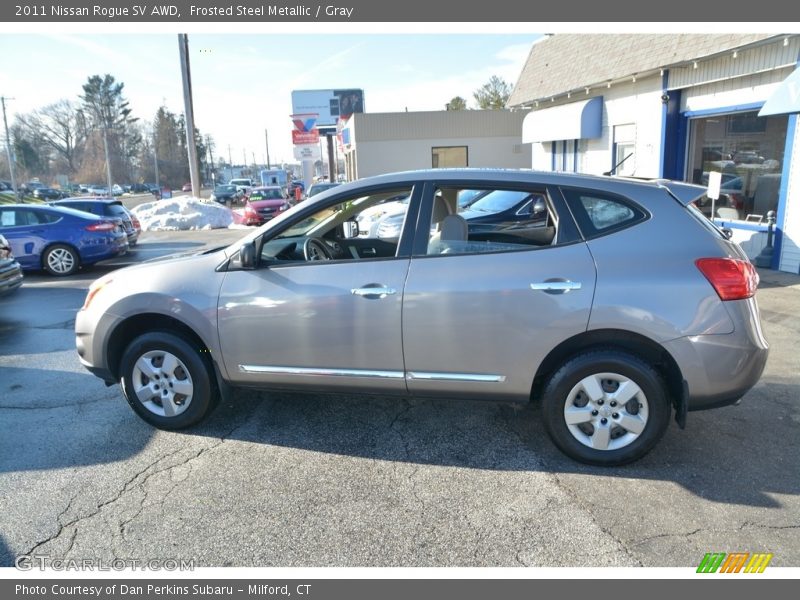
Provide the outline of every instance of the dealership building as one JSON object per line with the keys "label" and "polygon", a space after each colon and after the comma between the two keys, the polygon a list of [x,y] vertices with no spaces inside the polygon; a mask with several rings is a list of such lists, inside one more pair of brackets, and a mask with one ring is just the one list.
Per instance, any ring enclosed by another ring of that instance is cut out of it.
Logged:
{"label": "dealership building", "polygon": [[522,142],[522,128],[526,112],[503,110],[454,110],[390,113],[355,113],[347,120],[339,135],[344,152],[347,180],[351,180],[397,171],[448,167],[517,168],[529,168],[531,163],[531,146]]}
{"label": "dealership building", "polygon": [[[770,210],[776,212],[774,248],[770,262],[773,268],[800,273],[800,132],[797,127],[800,87],[790,79],[800,60],[800,36],[765,34],[623,34],[561,34],[546,37],[534,44],[508,104],[524,115],[521,125],[521,140],[528,150],[533,169],[676,179],[707,185],[711,171],[722,172],[722,195],[707,212],[735,231],[734,236],[752,256],[762,254],[767,238],[767,216]],[[775,109],[776,98],[782,95],[795,100]]]}

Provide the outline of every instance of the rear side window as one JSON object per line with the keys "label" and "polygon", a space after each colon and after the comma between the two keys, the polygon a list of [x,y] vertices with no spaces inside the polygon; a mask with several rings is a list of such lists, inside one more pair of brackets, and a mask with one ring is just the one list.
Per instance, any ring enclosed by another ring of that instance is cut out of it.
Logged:
{"label": "rear side window", "polygon": [[424,255],[480,254],[498,252],[531,250],[556,245],[558,221],[556,213],[552,208],[547,194],[543,188],[522,190],[490,186],[481,189],[449,185],[435,187],[427,245]]}
{"label": "rear side window", "polygon": [[589,190],[561,189],[585,238],[595,237],[630,226],[646,219],[648,215],[643,209],[629,200],[615,195]]}
{"label": "rear side window", "polygon": [[108,216],[123,217],[128,216],[122,204],[118,204],[109,204],[105,205],[105,215]]}

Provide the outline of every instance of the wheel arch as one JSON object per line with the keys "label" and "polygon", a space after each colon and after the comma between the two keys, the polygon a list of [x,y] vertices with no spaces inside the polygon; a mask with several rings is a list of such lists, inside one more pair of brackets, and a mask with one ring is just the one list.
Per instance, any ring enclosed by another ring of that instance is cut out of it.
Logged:
{"label": "wheel arch", "polygon": [[681,404],[686,401],[684,392],[683,377],[676,361],[666,349],[655,341],[640,334],[624,330],[608,329],[601,329],[583,332],[565,340],[554,348],[550,352],[541,363],[534,377],[531,393],[532,401],[540,397],[549,378],[569,357],[581,352],[600,349],[614,349],[626,351],[644,360],[660,373],[667,385],[667,393],[673,406],[680,414]]}
{"label": "wheel arch", "polygon": [[125,350],[133,339],[143,334],[159,331],[165,331],[177,335],[190,344],[195,345],[208,365],[216,370],[215,362],[211,356],[208,344],[190,327],[176,318],[159,313],[143,313],[129,317],[115,326],[108,338],[105,354],[108,362],[107,367],[118,381],[120,374],[120,363]]}

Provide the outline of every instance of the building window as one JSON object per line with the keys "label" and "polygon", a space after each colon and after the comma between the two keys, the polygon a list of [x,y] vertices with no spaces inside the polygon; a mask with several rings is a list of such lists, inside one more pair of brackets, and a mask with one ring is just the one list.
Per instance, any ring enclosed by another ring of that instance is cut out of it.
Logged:
{"label": "building window", "polygon": [[[731,114],[723,114],[691,119],[688,164],[686,180],[707,186],[710,172],[717,171],[722,173],[722,182],[719,200],[714,203],[715,217],[746,219],[748,215],[759,215],[765,217],[768,211],[777,209],[785,149],[788,120],[786,115],[763,117],[758,117],[756,111]],[[704,202],[700,208],[710,217],[711,202]]]}
{"label": "building window", "polygon": [[631,176],[635,175],[636,165],[635,146],[636,136],[636,124],[614,125],[614,146],[612,171],[615,175],[626,176]]}
{"label": "building window", "polygon": [[432,168],[468,167],[468,150],[467,146],[457,146],[455,147],[432,147]]}

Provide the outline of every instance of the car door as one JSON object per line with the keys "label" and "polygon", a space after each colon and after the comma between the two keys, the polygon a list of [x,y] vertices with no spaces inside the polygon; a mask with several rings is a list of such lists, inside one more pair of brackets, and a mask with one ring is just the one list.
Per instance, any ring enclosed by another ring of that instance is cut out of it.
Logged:
{"label": "car door", "polygon": [[6,237],[10,244],[15,257],[22,267],[28,269],[34,269],[41,268],[41,252],[46,242],[45,236],[46,230],[44,224],[40,223],[34,211],[19,207],[7,207],[0,207],[0,232]]}
{"label": "car door", "polygon": [[[404,293],[403,314],[403,340],[408,392],[419,395],[442,395],[495,400],[524,401],[529,397],[538,365],[553,348],[570,337],[587,329],[596,277],[592,258],[557,192],[535,185],[522,187],[523,191],[538,192],[546,201],[548,215],[538,229],[527,228],[516,237],[508,231],[475,234],[463,226],[464,240],[440,240],[436,215],[450,214],[446,219],[459,220],[460,216],[453,217],[458,192],[462,189],[478,189],[492,185],[485,182],[464,182],[460,184],[431,185],[424,195],[417,235]],[[451,198],[448,209],[437,209],[433,204]],[[495,185],[496,189],[517,189],[505,183]]]}
{"label": "car door", "polygon": [[[360,252],[362,248],[348,245],[344,226],[354,222],[355,208],[366,197],[378,197],[393,192],[379,189],[365,194],[339,196],[320,205],[315,203],[285,216],[298,215],[291,219],[277,217],[278,225],[269,228],[262,238],[256,238],[262,262],[257,268],[250,270],[231,268],[224,278],[218,302],[218,323],[220,346],[229,378],[238,384],[297,389],[343,390],[348,389],[406,393],[402,347],[402,291],[410,260],[409,252],[398,245],[393,255],[383,256]],[[304,260],[300,249],[311,237],[337,250],[332,260]],[[350,222],[341,221],[347,213],[354,215]],[[413,224],[407,236],[413,237]]]}

